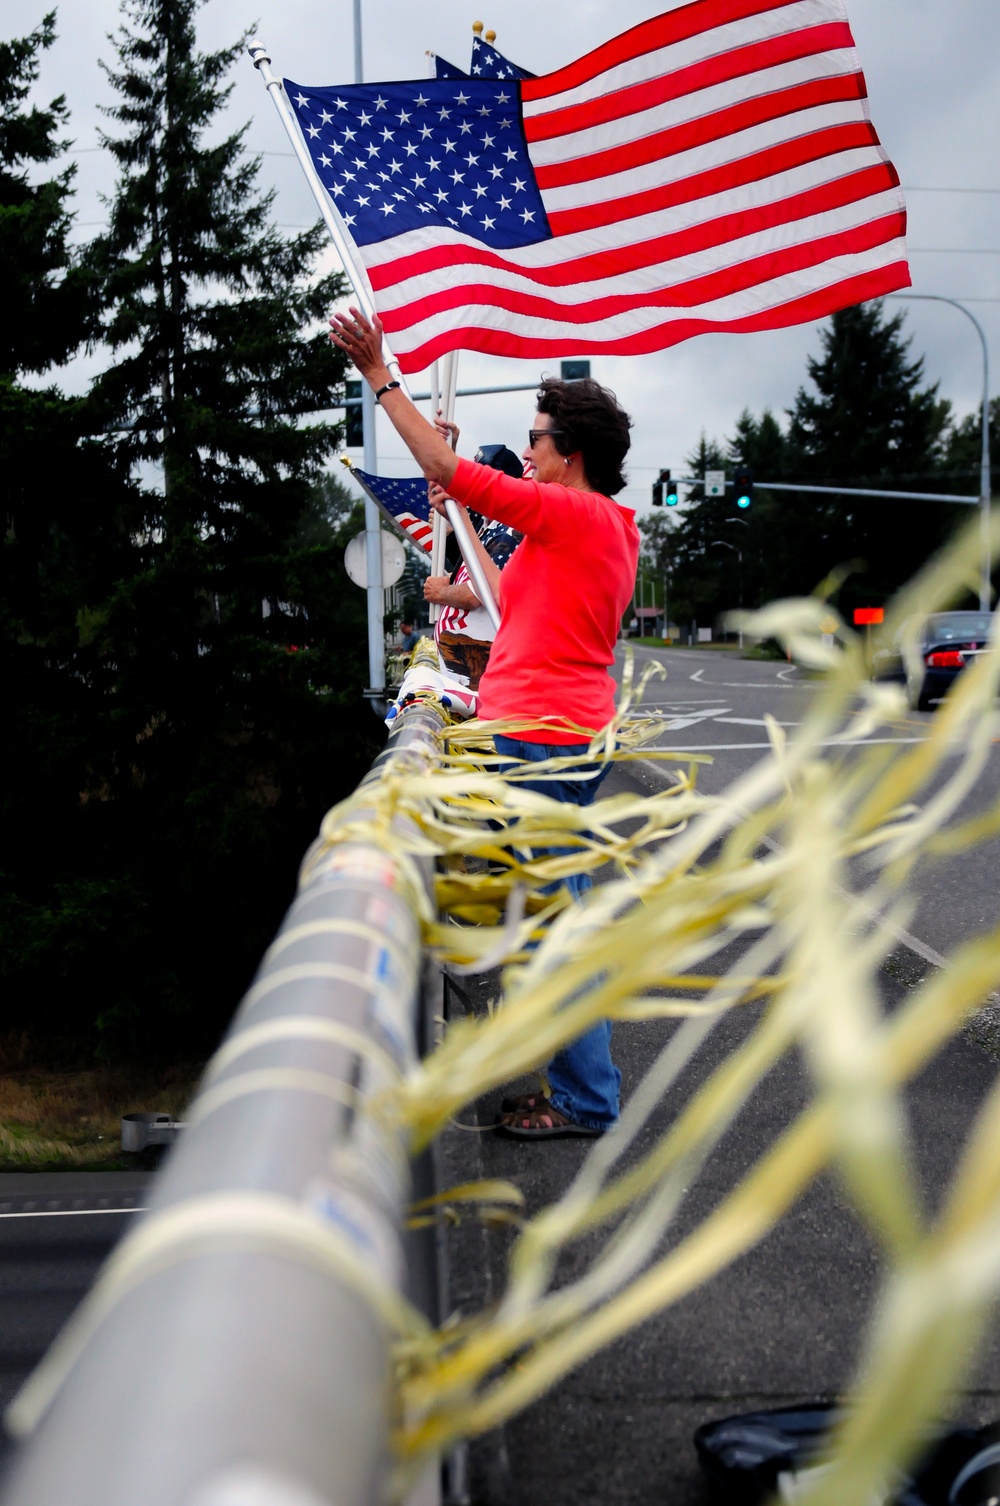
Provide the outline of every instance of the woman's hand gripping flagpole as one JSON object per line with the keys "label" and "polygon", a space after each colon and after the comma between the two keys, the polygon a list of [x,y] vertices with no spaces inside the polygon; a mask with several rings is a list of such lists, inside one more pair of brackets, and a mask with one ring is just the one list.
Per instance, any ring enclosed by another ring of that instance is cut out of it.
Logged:
{"label": "woman's hand gripping flagpole", "polygon": [[[449,481],[457,463],[447,444],[413,407],[404,378],[383,334],[367,275],[346,225],[321,181],[300,133],[296,119],[286,99],[281,79],[273,74],[270,67],[271,59],[261,41],[253,39],[247,48],[255,67],[263,78],[353,289],[360,310],[351,310],[371,336],[377,329],[377,358],[383,376],[374,390],[391,380],[398,381],[401,386],[386,395],[395,402],[385,405],[386,411],[430,479],[439,479],[429,474],[396,418],[396,409],[408,409],[418,428],[434,438],[450,459]],[[463,523],[462,510],[449,499],[448,515],[477,593],[495,625],[499,627],[499,611]],[[333,333],[330,337],[355,360],[348,346]]]}
{"label": "woman's hand gripping flagpole", "polygon": [[[399,380],[389,369],[382,325],[376,313],[370,320],[361,309],[352,306],[347,314],[337,312],[330,319],[331,339],[349,358],[362,377],[380,397],[380,404],[428,480],[447,490],[457,468],[458,460],[450,445],[437,428],[419,413]],[[500,614],[474,545],[471,527],[465,510],[449,497],[446,504],[447,513],[476,592],[496,628],[500,627]]]}

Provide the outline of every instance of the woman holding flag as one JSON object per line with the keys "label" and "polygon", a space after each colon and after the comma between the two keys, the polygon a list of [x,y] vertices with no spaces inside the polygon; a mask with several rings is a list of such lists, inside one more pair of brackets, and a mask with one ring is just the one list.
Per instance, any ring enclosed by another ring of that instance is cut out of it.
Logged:
{"label": "woman holding flag", "polygon": [[[622,466],[630,444],[630,421],[612,394],[592,381],[543,381],[524,456],[528,473],[521,480],[458,457],[438,430],[422,417],[391,376],[382,355],[382,326],[355,309],[331,318],[331,340],[351,358],[432,486],[431,501],[441,509],[445,495],[526,535],[500,579],[501,624],[480,687],[479,715],[485,720],[516,719],[523,725],[521,737],[495,736],[497,752],[523,762],[578,755],[582,764],[561,778],[524,786],[568,803],[590,805],[606,770],[585,761],[590,741],[614,715],[614,686],[609,674],[622,617],[633,591],[640,540],[632,512],[611,500],[625,486]],[[620,1075],[610,1056],[610,1024],[595,1027],[548,1063],[551,1097],[530,1096],[506,1101],[499,1128],[522,1139],[600,1135],[617,1121]],[[566,884],[578,896],[589,887],[589,875],[577,875]]]}

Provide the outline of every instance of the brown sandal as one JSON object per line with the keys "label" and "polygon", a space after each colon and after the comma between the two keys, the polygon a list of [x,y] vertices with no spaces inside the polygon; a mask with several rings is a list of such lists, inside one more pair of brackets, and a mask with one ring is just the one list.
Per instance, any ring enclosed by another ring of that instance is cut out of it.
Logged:
{"label": "brown sandal", "polygon": [[519,1109],[503,1114],[496,1126],[498,1132],[517,1138],[530,1139],[544,1139],[562,1137],[599,1138],[604,1131],[575,1123],[557,1110],[545,1099],[543,1103],[529,1110]]}

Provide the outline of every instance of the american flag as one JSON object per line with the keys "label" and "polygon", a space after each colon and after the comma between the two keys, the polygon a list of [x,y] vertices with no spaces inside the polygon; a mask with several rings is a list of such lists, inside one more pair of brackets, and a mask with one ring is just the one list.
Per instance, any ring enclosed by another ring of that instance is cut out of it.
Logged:
{"label": "american flag", "polygon": [[351,465],[351,473],[382,513],[405,537],[430,555],[432,546],[432,529],[427,491],[427,481],[423,477],[398,479],[374,475]]}
{"label": "american flag", "polygon": [[437,79],[459,79],[469,77],[466,73],[439,55],[433,53],[435,69],[435,75]]}
{"label": "american flag", "polygon": [[643,354],[710,331],[759,331],[804,322],[909,285],[904,240],[906,211],[898,179],[869,119],[865,81],[841,0],[697,0],[678,4],[557,71],[535,79],[430,81],[321,88],[284,84],[321,177],[358,245],[391,344],[404,372],[420,371],[449,350],[463,348],[534,359],[563,354]]}

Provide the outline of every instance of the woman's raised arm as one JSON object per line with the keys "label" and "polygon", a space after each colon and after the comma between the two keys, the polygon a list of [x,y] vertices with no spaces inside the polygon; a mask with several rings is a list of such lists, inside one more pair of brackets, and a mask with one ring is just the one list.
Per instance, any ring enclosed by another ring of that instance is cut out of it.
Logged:
{"label": "woman's raised arm", "polygon": [[[382,407],[427,479],[445,487],[453,478],[458,462],[454,451],[438,430],[419,413],[398,386],[384,393],[380,399]],[[344,352],[376,394],[393,381],[382,354],[382,324],[377,318],[371,324],[360,310],[351,306],[349,315],[335,313],[330,320],[332,342]]]}

